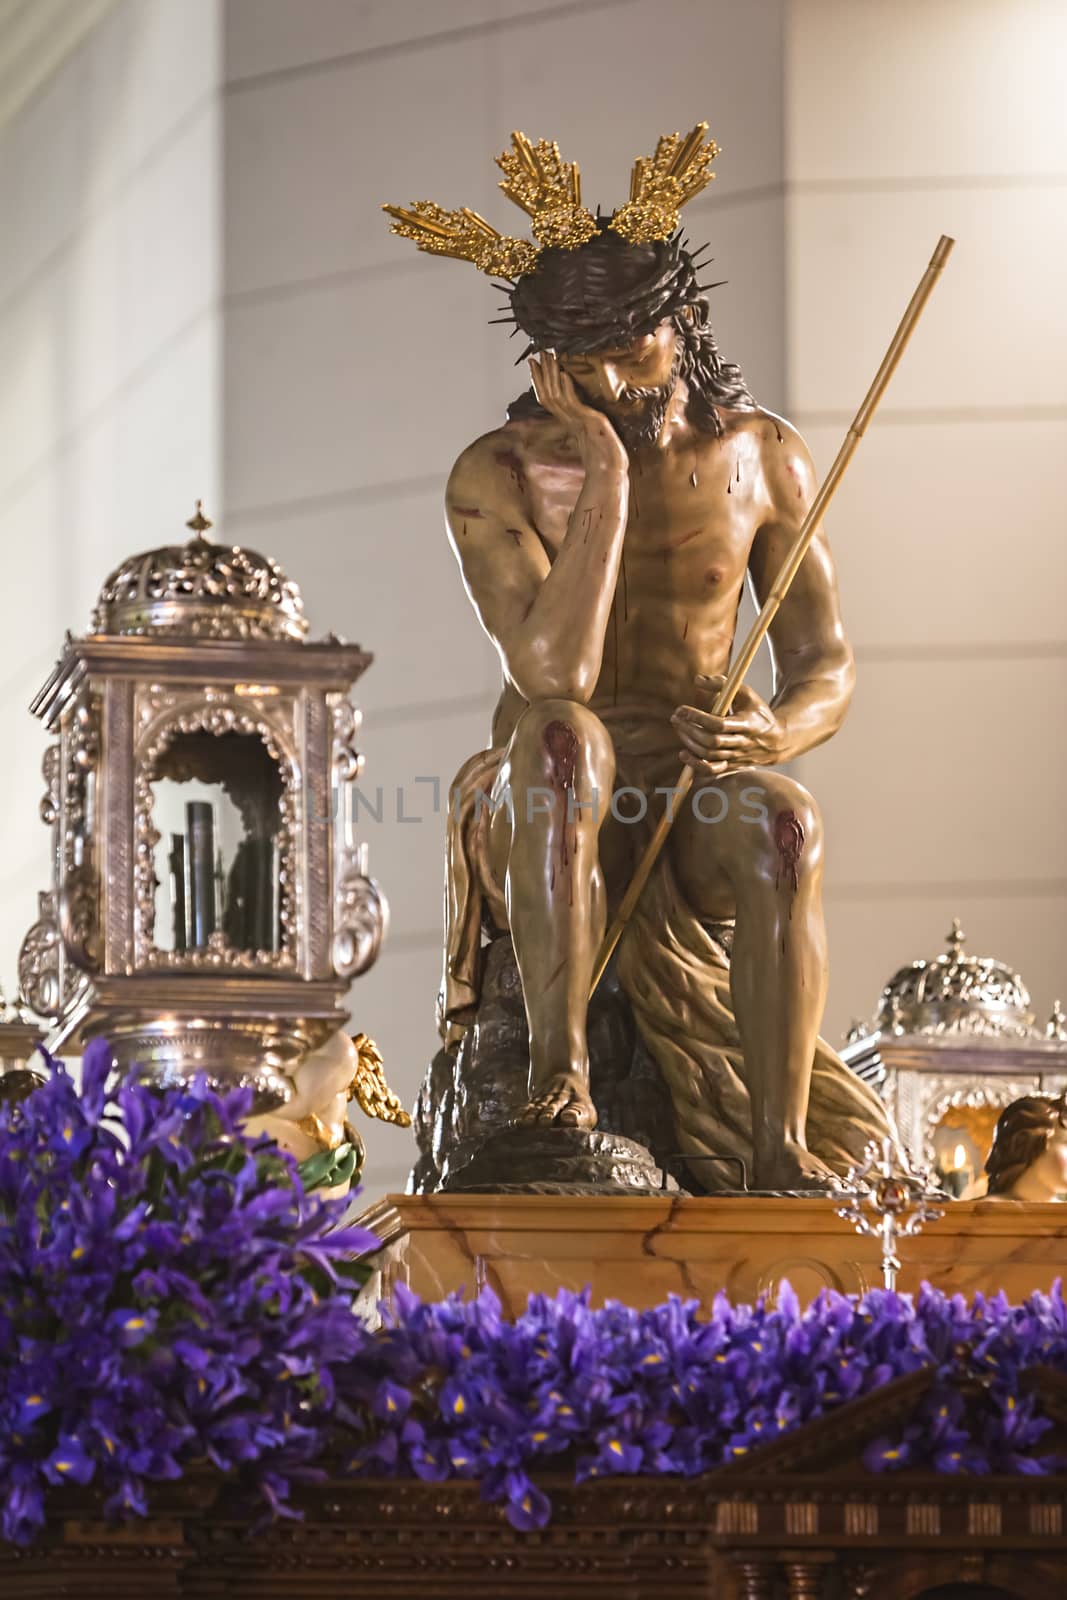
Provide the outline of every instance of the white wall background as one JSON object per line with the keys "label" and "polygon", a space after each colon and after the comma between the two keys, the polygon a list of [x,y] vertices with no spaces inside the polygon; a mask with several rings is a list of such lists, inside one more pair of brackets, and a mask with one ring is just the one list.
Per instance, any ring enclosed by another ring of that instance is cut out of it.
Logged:
{"label": "white wall background", "polygon": [[[0,133],[0,428],[0,529],[7,625],[0,648],[0,730],[7,780],[0,798],[0,971],[8,975],[46,873],[45,832],[36,821],[41,735],[24,709],[68,627],[82,628],[97,585],[118,557],[169,537],[203,493],[226,535],[276,556],[302,585],[314,628],[356,638],[377,656],[363,684],[367,794],[382,786],[389,820],[362,827],[394,909],[393,937],[378,967],[353,989],[354,1022],[381,1042],[395,1086],[410,1100],[433,1047],[440,933],[442,819],[398,823],[394,788],[406,786],[409,812],[430,810],[416,776],[450,777],[485,740],[499,675],[494,654],[476,631],[440,526],[443,479],[453,458],[523,386],[486,282],[467,265],[425,258],[391,235],[378,204],[425,197],[478,207],[503,227],[522,220],[497,191],[493,159],[513,127],[554,138],[581,163],[587,201],[616,204],[633,158],[664,132],[707,117],[723,149],[717,182],[685,214],[691,236],[715,247],[713,314],[724,353],[741,362],[755,394],[799,423],[826,468],[940,231],[956,234],[958,249],[831,517],[830,528],[861,677],[846,730],[802,766],[827,815],[832,977],[826,1036],[869,1008],[890,969],[938,945],[956,911],[977,947],[1019,966],[1044,1010],[1067,979],[1067,849],[1058,816],[1065,675],[1063,507],[1067,500],[1067,317],[1061,295],[1067,143],[1057,65],[1067,49],[1067,12],[1053,0],[556,0],[120,0]],[[371,1194],[402,1185],[411,1152],[406,1135],[369,1128]]]}
{"label": "white wall background", "polygon": [[0,974],[11,992],[21,937],[36,917],[36,892],[48,886],[47,832],[37,819],[45,736],[26,708],[58,655],[66,629],[84,631],[101,581],[122,557],[179,533],[197,495],[217,504],[219,493],[219,7],[214,0],[125,0],[106,13],[0,132],[0,548],[3,626],[0,635],[0,841]]}
{"label": "white wall background", "polygon": [[1067,236],[1067,7],[1050,0],[792,0],[787,29],[788,345],[790,411],[825,471],[941,232],[956,237],[956,249],[833,509],[831,527],[849,630],[857,652],[859,687],[840,736],[799,764],[801,776],[822,799],[828,831],[827,900],[831,959],[830,1036],[871,1005],[893,967],[940,950],[953,914],[960,915],[973,954],[993,954],[1021,971],[1042,1017],[1067,989],[1067,834],[1062,825],[1067,707],[1067,303],[1063,291]]}

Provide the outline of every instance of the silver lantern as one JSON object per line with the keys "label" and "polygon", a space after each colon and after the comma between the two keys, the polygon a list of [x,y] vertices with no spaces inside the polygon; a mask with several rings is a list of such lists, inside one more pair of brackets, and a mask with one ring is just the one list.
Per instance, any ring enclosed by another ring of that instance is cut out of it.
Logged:
{"label": "silver lantern", "polygon": [[919,959],[898,970],[886,983],[871,1021],[854,1023],[841,1054],[844,1060],[882,1094],[896,1122],[901,1139],[917,1160],[933,1169],[947,1193],[972,1199],[984,1190],[983,1170],[999,1112],[1014,1100],[1030,1094],[1060,1094],[1067,1085],[1067,1028],[1058,1001],[1047,1024],[1036,1021],[1028,991],[1020,975],[995,957],[970,955],[959,919],[954,920],[944,951],[932,960]]}
{"label": "silver lantern", "polygon": [[218,1085],[253,1084],[260,1110],[285,1101],[291,1069],[346,1022],[345,997],[352,979],[374,964],[387,926],[387,902],[367,872],[366,851],[352,836],[353,790],[362,763],[355,746],[361,718],[348,693],[373,658],[362,649],[332,637],[310,642],[300,592],[275,563],[254,552],[211,542],[199,502],[187,540],[127,559],[104,583],[87,637],[67,637],[62,657],[32,706],[55,740],[45,756],[42,814],[52,833],[52,880],[20,952],[22,996],[52,1024],[51,1049],[76,1048],[94,1033],[107,1035],[121,1064],[139,1062],[163,1081],[205,1070]]}

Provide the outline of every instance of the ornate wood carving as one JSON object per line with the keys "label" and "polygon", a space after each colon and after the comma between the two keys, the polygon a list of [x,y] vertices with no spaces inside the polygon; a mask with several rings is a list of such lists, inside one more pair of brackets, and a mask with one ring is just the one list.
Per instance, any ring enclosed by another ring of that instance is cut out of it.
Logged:
{"label": "ornate wood carving", "polygon": [[[553,1521],[541,1533],[517,1534],[498,1507],[485,1504],[474,1482],[331,1480],[302,1491],[303,1522],[281,1521],[254,1532],[258,1508],[237,1498],[233,1482],[208,1475],[157,1488],[149,1522],[110,1527],[85,1491],[69,1491],[40,1545],[25,1554],[0,1545],[0,1593],[8,1600],[45,1594],[189,1596],[202,1600],[350,1600],[355,1593],[379,1600],[544,1600],[576,1600],[598,1595],[631,1600],[869,1600],[913,1600],[937,1584],[966,1581],[996,1585],[1022,1600],[1046,1600],[1060,1591],[1067,1546],[1060,1515],[1067,1478],[871,1475],[862,1467],[862,1449],[885,1425],[889,1407],[903,1408],[908,1377],[797,1431],[788,1461],[779,1443],[695,1481],[666,1478],[597,1480],[578,1486],[563,1473],[541,1479],[553,1502]],[[1067,1378],[1031,1371],[1026,1386],[1038,1388],[1061,1437]]]}

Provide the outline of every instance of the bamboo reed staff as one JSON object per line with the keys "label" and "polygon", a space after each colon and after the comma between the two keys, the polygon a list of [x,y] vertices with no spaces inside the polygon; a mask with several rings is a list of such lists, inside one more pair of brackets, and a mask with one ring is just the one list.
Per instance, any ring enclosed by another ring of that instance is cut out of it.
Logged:
{"label": "bamboo reed staff", "polygon": [[[727,715],[739,688],[810,545],[816,529],[884,393],[953,246],[953,238],[942,235],[894,335],[873,382],[848,431],[832,467],[815,498],[794,543],[716,699],[713,709],[715,716]],[[668,836],[677,808],[677,802],[662,815],[598,953],[589,994],[593,994],[623,933]],[[685,765],[675,788],[678,803],[685,797],[693,783],[693,768]]]}

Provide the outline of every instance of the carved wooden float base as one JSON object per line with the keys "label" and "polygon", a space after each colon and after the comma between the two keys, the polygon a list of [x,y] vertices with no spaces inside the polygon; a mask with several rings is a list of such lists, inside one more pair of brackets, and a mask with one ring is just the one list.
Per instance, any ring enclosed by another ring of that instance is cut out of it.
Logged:
{"label": "carved wooden float base", "polygon": [[[0,1595],[5,1600],[166,1600],[355,1600],[589,1600],[916,1600],[937,1585],[981,1584],[1024,1600],[1050,1600],[1067,1592],[1067,1478],[870,1475],[863,1466],[863,1448],[906,1416],[929,1377],[921,1371],[884,1387],[702,1479],[611,1479],[575,1486],[569,1476],[537,1476],[553,1501],[552,1521],[544,1531],[520,1535],[471,1483],[332,1481],[301,1493],[303,1519],[249,1532],[253,1516],[218,1475],[160,1487],[151,1497],[152,1520],[114,1528],[86,1493],[63,1492],[43,1539],[25,1554],[0,1544]],[[384,1240],[384,1287],[405,1275],[426,1296],[486,1280],[514,1310],[530,1290],[593,1284],[595,1294],[650,1305],[674,1289],[705,1298],[721,1287],[744,1299],[789,1275],[803,1296],[829,1281],[847,1291],[878,1280],[878,1261],[868,1242],[851,1235],[824,1201],[510,1197],[390,1199],[368,1214]],[[956,1203],[943,1222],[906,1244],[904,1288],[925,1276],[947,1289],[1006,1288],[1013,1299],[1049,1284],[1061,1266],[1066,1218],[1061,1209]],[[1041,1449],[1067,1457],[1067,1376],[1034,1370],[1023,1379],[1055,1422]]]}
{"label": "carved wooden float base", "polygon": [[[879,1538],[859,1532],[811,1538],[798,1531],[825,1513],[822,1500],[809,1493],[775,1501],[776,1537],[726,1533],[764,1507],[758,1499],[695,1507],[691,1500],[658,1514],[653,1504],[666,1496],[600,1491],[598,1508],[575,1502],[573,1513],[593,1512],[591,1522],[560,1521],[542,1535],[517,1534],[493,1525],[473,1495],[450,1488],[378,1501],[340,1499],[347,1519],[288,1524],[250,1540],[245,1530],[212,1518],[197,1525],[161,1519],[121,1534],[90,1521],[63,1524],[55,1541],[32,1556],[14,1558],[0,1545],[0,1581],[5,1600],[168,1600],[512,1600],[776,1600],[916,1600],[942,1585],[986,1584],[975,1591],[951,1588],[938,1596],[1007,1594],[1022,1600],[1055,1600],[1067,1576],[1067,1540],[1021,1532],[998,1537],[954,1530],[1000,1512],[1012,1527],[1048,1518],[1059,1506],[987,1481],[980,1501],[941,1501],[934,1493],[837,1501],[834,1521],[842,1525],[849,1509],[856,1529],[874,1514],[893,1532]],[[910,1515],[913,1526],[949,1525],[947,1536],[904,1532]]]}
{"label": "carved wooden float base", "polygon": [[[67,1493],[41,1542],[26,1554],[0,1544],[0,1593],[5,1599],[164,1600],[166,1596],[222,1600],[544,1600],[811,1600],[913,1600],[941,1584],[984,1584],[1023,1600],[1049,1600],[1063,1593],[1067,1567],[1064,1507],[1067,1478],[870,1475],[862,1465],[863,1447],[912,1405],[929,1376],[921,1372],[903,1378],[720,1471],[695,1480],[618,1478],[576,1486],[566,1477],[538,1476],[553,1501],[553,1521],[540,1533],[516,1533],[471,1483],[330,1482],[302,1493],[303,1522],[279,1522],[257,1533],[219,1476],[159,1487],[151,1520],[117,1528],[105,1524],[90,1497]],[[1055,1446],[1067,1446],[1067,1378],[1035,1371],[1028,1380],[1055,1421]]]}

